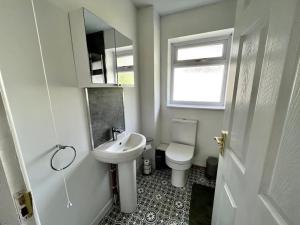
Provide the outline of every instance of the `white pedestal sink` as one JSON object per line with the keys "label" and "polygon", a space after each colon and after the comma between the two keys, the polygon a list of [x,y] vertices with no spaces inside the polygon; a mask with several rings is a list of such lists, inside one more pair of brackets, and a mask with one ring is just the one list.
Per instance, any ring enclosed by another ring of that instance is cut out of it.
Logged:
{"label": "white pedestal sink", "polygon": [[133,133],[123,132],[122,134],[118,135],[118,139],[115,141],[111,141],[103,144],[96,148],[93,153],[96,159],[102,162],[109,163],[118,164],[118,177],[121,211],[127,213],[131,213],[136,209],[137,205],[137,196],[136,173],[136,159],[143,151],[146,144],[146,138],[142,135],[137,133]]}

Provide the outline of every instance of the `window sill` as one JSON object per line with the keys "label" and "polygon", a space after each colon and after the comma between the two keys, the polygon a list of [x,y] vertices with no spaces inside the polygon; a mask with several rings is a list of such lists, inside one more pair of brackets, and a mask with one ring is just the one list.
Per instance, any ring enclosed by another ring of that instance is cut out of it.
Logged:
{"label": "window sill", "polygon": [[119,84],[120,87],[127,88],[134,88],[135,86],[135,84]]}
{"label": "window sill", "polygon": [[182,108],[195,109],[199,109],[214,110],[223,110],[223,111],[225,110],[225,106],[212,106],[196,105],[189,105],[173,104],[167,104],[167,107],[174,108]]}

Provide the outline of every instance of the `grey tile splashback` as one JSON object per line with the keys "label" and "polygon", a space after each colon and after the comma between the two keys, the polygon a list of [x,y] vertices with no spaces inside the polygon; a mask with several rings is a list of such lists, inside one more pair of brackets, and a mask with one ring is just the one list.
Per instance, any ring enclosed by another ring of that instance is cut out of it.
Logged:
{"label": "grey tile splashback", "polygon": [[87,92],[88,94],[88,101],[90,112],[90,120],[91,124],[94,147],[95,148],[101,144],[111,139],[111,128],[113,127],[120,128],[125,130],[124,112],[123,99],[123,88],[88,88]]}

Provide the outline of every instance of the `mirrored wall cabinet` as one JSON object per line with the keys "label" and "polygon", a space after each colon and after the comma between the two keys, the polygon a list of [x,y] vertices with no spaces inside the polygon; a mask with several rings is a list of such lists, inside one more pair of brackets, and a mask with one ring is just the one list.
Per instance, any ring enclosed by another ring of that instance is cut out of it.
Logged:
{"label": "mirrored wall cabinet", "polygon": [[133,41],[111,26],[103,20],[85,8],[81,8],[81,9],[71,12],[69,16],[70,20],[71,31],[75,63],[79,86],[83,88],[88,87],[134,86],[134,60]]}

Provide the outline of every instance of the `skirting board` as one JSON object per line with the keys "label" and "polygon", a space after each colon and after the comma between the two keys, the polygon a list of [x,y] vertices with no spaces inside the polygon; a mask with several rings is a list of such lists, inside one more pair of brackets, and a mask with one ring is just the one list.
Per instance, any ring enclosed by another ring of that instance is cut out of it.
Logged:
{"label": "skirting board", "polygon": [[101,210],[97,216],[95,218],[90,225],[97,225],[99,224],[101,220],[111,208],[113,204],[113,199],[111,198],[105,205]]}

